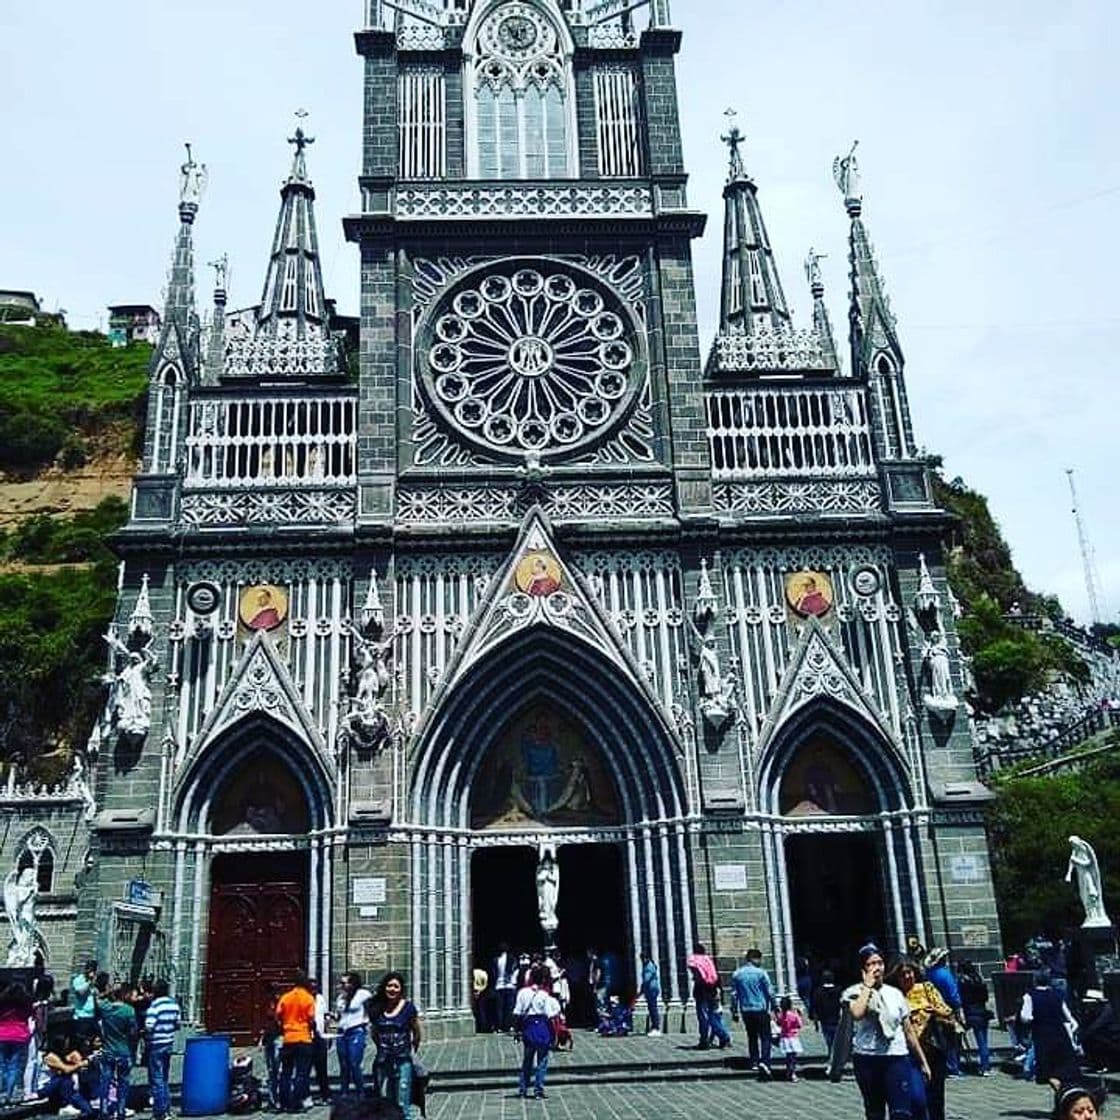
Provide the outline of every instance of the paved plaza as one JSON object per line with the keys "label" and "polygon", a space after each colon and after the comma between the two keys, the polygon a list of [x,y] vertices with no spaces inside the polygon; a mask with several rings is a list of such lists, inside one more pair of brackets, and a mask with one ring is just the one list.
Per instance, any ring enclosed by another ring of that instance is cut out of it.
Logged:
{"label": "paved plaza", "polygon": [[[780,1060],[775,1061],[776,1079],[764,1085],[745,1069],[743,1036],[739,1033],[731,1050],[698,1052],[692,1034],[675,1034],[659,1038],[604,1039],[578,1032],[573,1052],[552,1055],[545,1101],[523,1100],[516,1096],[516,1073],[522,1050],[510,1037],[490,1036],[424,1044],[420,1055],[433,1076],[426,1112],[429,1120],[565,1120],[572,1117],[581,1120],[748,1120],[752,1117],[793,1117],[799,1120],[859,1120],[863,1115],[858,1091],[850,1072],[839,1085],[826,1081],[817,1036],[810,1031],[806,1038],[808,1051],[800,1080],[794,1085],[781,1080]],[[1002,1072],[985,1079],[970,1074],[948,1083],[946,1116],[951,1120],[1050,1120],[1050,1091]],[[326,1120],[327,1108],[315,1108],[311,1120]]]}

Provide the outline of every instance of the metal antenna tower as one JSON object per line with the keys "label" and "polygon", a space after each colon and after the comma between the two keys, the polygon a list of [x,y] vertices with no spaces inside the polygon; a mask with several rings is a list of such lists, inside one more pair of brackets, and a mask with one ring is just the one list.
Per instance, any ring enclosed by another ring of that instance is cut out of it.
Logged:
{"label": "metal antenna tower", "polygon": [[1083,572],[1091,619],[1095,625],[1102,622],[1092,550],[1081,514],[1075,485],[1073,469],[1065,469],[1072,499],[1072,511],[1076,525],[1083,568]]}

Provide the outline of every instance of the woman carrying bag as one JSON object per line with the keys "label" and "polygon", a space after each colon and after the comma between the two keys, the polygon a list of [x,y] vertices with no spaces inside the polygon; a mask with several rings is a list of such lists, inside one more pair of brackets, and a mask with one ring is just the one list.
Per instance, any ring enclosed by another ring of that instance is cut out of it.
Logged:
{"label": "woman carrying bag", "polygon": [[947,1052],[953,1044],[956,1028],[955,1016],[934,985],[922,979],[921,967],[912,961],[904,960],[896,964],[887,976],[886,982],[898,988],[906,998],[910,1011],[910,1020],[926,1061],[926,1069],[922,1070],[915,1058],[911,1058],[911,1107],[914,1120],[945,1120],[945,1088],[947,1073]]}

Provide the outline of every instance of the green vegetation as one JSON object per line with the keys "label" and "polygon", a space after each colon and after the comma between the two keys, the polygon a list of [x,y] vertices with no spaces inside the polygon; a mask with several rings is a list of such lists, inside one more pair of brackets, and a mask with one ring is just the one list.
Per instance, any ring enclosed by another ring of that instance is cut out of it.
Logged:
{"label": "green vegetation", "polygon": [[94,509],[65,520],[39,515],[27,519],[9,534],[0,533],[0,558],[31,565],[81,563],[112,564],[114,559],[104,542],[107,536],[125,523],[128,513],[126,502],[116,497],[107,497]]}
{"label": "green vegetation", "polygon": [[91,332],[69,332],[54,325],[34,326],[0,325],[0,470],[30,473],[49,465],[61,456],[63,467],[78,467],[113,426],[141,429],[151,347],[142,343],[115,350],[102,335]]}
{"label": "green vegetation", "polygon": [[947,483],[938,477],[934,483],[938,502],[960,519],[951,536],[947,567],[949,583],[967,613],[958,624],[963,650],[972,657],[976,689],[975,703],[981,710],[993,712],[1029,693],[1044,688],[1054,674],[1079,683],[1088,679],[1088,668],[1066,642],[1054,636],[1032,632],[1007,621],[1004,616],[1016,603],[1024,614],[1060,619],[1064,613],[1057,598],[1031,593],[1014,567],[1011,552],[990,512],[986,498],[967,487],[959,478]]}
{"label": "green vegetation", "polygon": [[[997,779],[995,786],[997,798],[987,814],[998,906],[1006,946],[1021,947],[1028,937],[1043,931],[1054,933],[1080,925],[1083,917],[1075,888],[1062,880],[1069,853],[1068,836],[1076,834],[1092,843],[1103,873],[1105,900],[1120,898],[1120,832],[1114,824],[1120,815],[1120,758],[1113,756],[1090,764],[1078,773]],[[1112,738],[1120,748],[1120,734]]]}
{"label": "green vegetation", "polygon": [[96,679],[105,666],[101,636],[112,613],[115,600],[115,569],[111,564],[85,569],[70,569],[48,574],[0,574],[0,753],[6,761],[17,763],[39,781],[56,780],[68,767],[69,748],[89,734],[100,702],[100,687]]}

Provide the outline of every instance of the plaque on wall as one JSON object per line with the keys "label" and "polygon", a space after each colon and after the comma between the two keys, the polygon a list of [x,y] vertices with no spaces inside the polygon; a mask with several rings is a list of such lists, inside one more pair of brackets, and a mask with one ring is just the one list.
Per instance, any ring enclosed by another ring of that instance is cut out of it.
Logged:
{"label": "plaque on wall", "polygon": [[354,968],[367,969],[381,969],[388,968],[389,959],[388,940],[359,939],[350,941],[348,948],[348,957]]}
{"label": "plaque on wall", "polygon": [[747,869],[745,864],[716,864],[713,869],[714,873],[714,890],[719,891],[735,891],[746,890],[748,885],[747,878]]}
{"label": "plaque on wall", "polygon": [[989,927],[984,925],[961,926],[961,941],[963,946],[967,948],[984,948],[990,945],[990,934]]}
{"label": "plaque on wall", "polygon": [[366,878],[354,878],[352,885],[352,900],[354,905],[365,906],[385,903],[387,896],[387,880],[383,877],[370,877]]}

